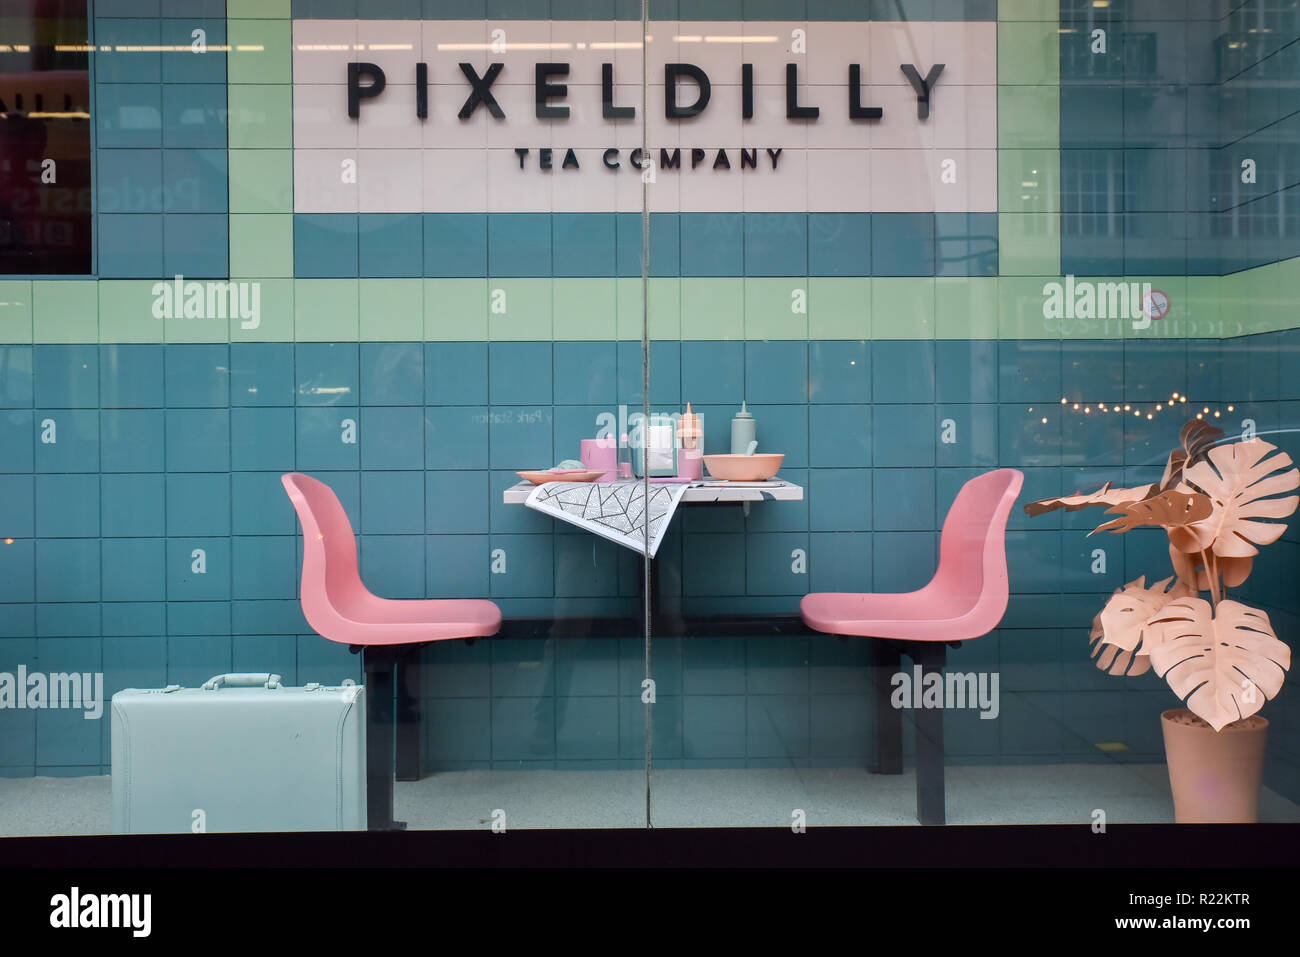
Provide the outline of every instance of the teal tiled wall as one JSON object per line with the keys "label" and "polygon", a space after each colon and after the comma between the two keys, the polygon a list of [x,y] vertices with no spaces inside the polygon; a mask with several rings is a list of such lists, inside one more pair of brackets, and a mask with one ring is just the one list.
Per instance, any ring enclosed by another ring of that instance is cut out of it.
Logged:
{"label": "teal tiled wall", "polygon": [[[0,537],[0,667],[103,669],[107,688],[193,684],[223,670],[277,671],[292,683],[358,677],[356,657],[311,633],[297,605],[298,529],[278,476],[291,468],[313,472],[336,488],[359,534],[362,572],[374,591],[394,598],[490,596],[511,616],[586,617],[636,613],[639,571],[634,555],[500,500],[518,469],[570,457],[601,411],[641,404],[640,345],[603,330],[580,342],[561,335],[548,310],[543,335],[493,342],[475,326],[462,342],[337,341],[0,345]],[[1288,449],[1300,408],[1295,334],[1183,340],[932,338],[935,324],[909,326],[903,299],[882,295],[871,322],[898,340],[854,337],[862,303],[839,303],[836,330],[778,342],[735,320],[747,339],[655,337],[651,403],[669,409],[691,400],[718,448],[741,396],[756,410],[762,444],[786,451],[784,476],[805,486],[806,501],[733,509],[684,509],[661,550],[666,613],[792,615],[807,590],[914,589],[934,571],[940,522],[962,481],[985,469],[1012,465],[1026,472],[1025,499],[1158,476],[1179,419],[1099,418],[1072,403],[1163,401],[1172,390],[1275,429]],[[1229,46],[1254,26],[1295,34],[1294,11],[1271,4],[1060,3],[1061,30],[1100,25],[1110,32],[1108,55],[1079,50],[1082,34],[1060,33],[1061,272],[1214,276],[1293,256],[1291,45]],[[1098,741],[1125,741],[1130,759],[1159,760],[1157,713],[1174,699],[1154,677],[1126,682],[1100,675],[1087,659],[1086,626],[1112,588],[1164,563],[1156,536],[1086,540],[1087,516],[1051,514],[1032,521],[1016,510],[1008,537],[1013,596],[1001,629],[952,653],[953,667],[1003,673],[1004,713],[997,723],[949,714],[949,748],[956,761],[1094,760]],[[271,140],[234,141],[227,57],[165,53],[95,57],[98,276],[108,279],[229,276],[232,182]],[[425,652],[426,755],[434,767],[639,767],[643,750],[639,642],[581,633],[558,639],[439,644]],[[656,765],[663,767],[861,764],[871,756],[865,643],[759,635],[656,640]],[[639,276],[640,221],[636,215],[287,216],[285,254],[268,272],[303,278],[536,279]],[[994,276],[1001,266],[991,215],[689,214],[653,216],[650,261],[656,278]],[[293,0],[292,5],[231,3],[230,17],[638,17],[640,4],[616,0]],[[1034,19],[1054,4],[958,0],[874,3],[827,0],[652,3],[654,18]],[[107,768],[108,725],[10,710],[0,712],[0,774],[96,773]],[[226,4],[209,0],[95,0],[95,42],[183,45],[200,24],[210,45],[226,42]],[[1267,556],[1246,595],[1269,607],[1286,639],[1298,634],[1289,583],[1300,570],[1300,538],[1293,529]],[[1287,691],[1265,711],[1279,726],[1270,783],[1298,795],[1294,706]],[[1232,184],[1242,147],[1259,151],[1259,181],[1248,191]],[[75,321],[85,300],[60,285],[60,311]],[[1108,551],[1106,574],[1089,571],[1098,543]],[[488,555],[507,552],[509,572],[492,575]],[[339,441],[344,419],[356,422],[357,444]],[[807,551],[807,573],[791,570],[794,550]],[[57,443],[39,440],[46,419],[57,426]],[[722,282],[701,287],[716,311]],[[949,419],[958,441],[935,441]]]}
{"label": "teal tiled wall", "polygon": [[[294,217],[294,274],[301,278],[494,277],[640,277],[641,224],[639,214],[591,213],[536,214],[528,213],[456,214],[299,214]],[[651,218],[651,275],[656,277],[945,276],[997,276],[997,213],[654,213]]]}
{"label": "teal tiled wall", "polygon": [[[314,472],[337,490],[361,539],[361,571],[375,592],[393,597],[492,596],[509,616],[635,615],[639,574],[634,555],[499,500],[525,447],[540,464],[571,453],[609,399],[640,403],[639,367],[618,357],[635,347],[599,342],[0,346],[0,406],[12,433],[0,471],[0,531],[15,543],[0,549],[0,631],[12,652],[44,667],[75,640],[103,659],[110,680],[145,686],[194,682],[222,670],[276,670],[295,682],[356,676],[356,658],[310,633],[295,602],[299,532],[278,475],[293,468]],[[1115,481],[1157,479],[1181,416],[1097,418],[1059,400],[1151,402],[1171,390],[1256,423],[1290,449],[1300,405],[1293,389],[1300,339],[1288,332],[1223,341],[655,342],[656,400],[669,408],[699,393],[710,441],[721,442],[735,394],[749,396],[764,441],[787,451],[786,477],[807,487],[806,501],[721,510],[685,507],[659,553],[666,614],[792,614],[807,590],[905,590],[924,584],[936,565],[939,524],[962,481],[986,468],[1011,465],[1026,472],[1025,500]],[[1086,656],[1086,625],[1111,589],[1167,561],[1155,538],[1084,539],[1089,514],[1029,518],[1014,511],[1008,538],[1013,597],[1001,630],[955,653],[954,662],[994,662],[1015,699],[994,734],[953,715],[954,754],[967,761],[1088,755],[1093,740],[1129,739],[1133,758],[1159,756],[1139,708],[1100,738],[1077,694],[1161,697],[1158,681],[1099,679]],[[590,637],[441,645],[428,650],[430,760],[437,766],[577,766],[582,762],[632,762],[638,684],[609,678],[627,667],[627,641]],[[870,745],[862,722],[831,719],[864,709],[865,647],[828,638],[753,638],[665,639],[655,658],[666,671],[661,727],[664,760],[696,764],[858,761]],[[4,711],[0,719],[15,735],[8,771],[53,768],[42,741],[62,750],[97,730]],[[1271,603],[1285,637],[1298,619],[1282,583],[1298,569],[1295,531],[1263,559],[1247,599]],[[473,662],[508,681],[523,680],[532,660],[555,682],[536,692],[450,679]],[[577,655],[600,679],[566,683],[564,662]],[[489,553],[502,547],[509,557],[507,575],[491,574]],[[343,418],[359,423],[355,447],[337,440]],[[86,744],[85,770],[102,768],[107,752]],[[957,425],[956,445],[935,443],[943,419]],[[54,420],[59,441],[43,445],[36,421]],[[1089,572],[1095,546],[1109,553],[1105,575]],[[506,410],[536,419],[526,429],[500,422]],[[791,571],[795,548],[808,554],[807,574]],[[466,717],[482,708],[492,715],[487,731]],[[193,571],[194,550],[203,549],[206,571]],[[1042,709],[1058,723],[1045,733]]]}
{"label": "teal tiled wall", "polygon": [[[151,278],[179,273],[195,278],[228,276],[227,127],[226,10],[223,2],[132,3],[121,0],[100,0],[92,7],[91,42],[96,45],[93,62],[96,180],[96,271],[101,278]],[[195,31],[201,31],[201,39],[212,50],[194,56]]]}
{"label": "teal tiled wall", "polygon": [[[1293,4],[1262,0],[1176,4],[1114,2],[1099,6],[1082,1],[1061,3],[1060,22],[1062,272],[1084,275],[1222,275],[1295,257],[1300,249],[1300,100],[1296,92],[1298,14]],[[1247,160],[1255,165],[1250,176],[1242,168]]]}

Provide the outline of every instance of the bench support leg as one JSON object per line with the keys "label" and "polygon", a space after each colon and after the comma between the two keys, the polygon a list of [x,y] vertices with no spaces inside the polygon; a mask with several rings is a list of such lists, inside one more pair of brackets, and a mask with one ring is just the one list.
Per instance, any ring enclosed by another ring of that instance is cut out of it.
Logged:
{"label": "bench support leg", "polygon": [[902,712],[891,705],[892,678],[900,669],[900,648],[895,642],[888,640],[873,640],[875,700],[876,740],[876,762],[871,768],[872,772],[884,774],[902,774]]}
{"label": "bench support leg", "polygon": [[396,731],[396,777],[398,781],[419,781],[423,776],[421,737],[421,652],[423,646],[415,645],[397,658],[395,675],[397,724]]}
{"label": "bench support leg", "polygon": [[401,830],[405,824],[394,820],[394,706],[396,650],[388,647],[368,646],[362,652],[367,704],[367,792],[368,830]]}
{"label": "bench support leg", "polygon": [[[944,745],[943,734],[944,708],[920,708],[915,710],[917,769],[917,818],[922,825],[943,825],[945,821]],[[923,676],[936,672],[942,682],[947,650],[942,642],[915,642],[909,649],[910,656],[922,669]]]}

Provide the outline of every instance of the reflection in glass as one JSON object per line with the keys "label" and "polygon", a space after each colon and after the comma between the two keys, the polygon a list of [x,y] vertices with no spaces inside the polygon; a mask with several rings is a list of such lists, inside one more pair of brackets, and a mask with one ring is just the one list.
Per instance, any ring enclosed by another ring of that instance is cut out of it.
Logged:
{"label": "reflection in glass", "polygon": [[7,4],[7,15],[0,22],[0,274],[86,274],[91,272],[91,177],[88,49],[85,4],[71,0],[33,0],[25,4]]}

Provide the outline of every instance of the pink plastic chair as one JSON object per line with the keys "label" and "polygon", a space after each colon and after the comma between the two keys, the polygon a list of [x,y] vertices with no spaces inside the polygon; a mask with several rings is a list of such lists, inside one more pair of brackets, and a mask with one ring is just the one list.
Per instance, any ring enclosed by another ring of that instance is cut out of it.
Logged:
{"label": "pink plastic chair", "polygon": [[[377,597],[366,588],[359,575],[355,535],[344,509],[330,487],[304,474],[288,473],[281,479],[302,525],[304,538],[301,603],[306,622],[321,636],[363,652],[368,707],[367,744],[368,813],[370,829],[390,829],[403,826],[393,820],[394,731],[393,702],[396,660],[430,641],[491,636],[499,630],[502,616],[496,604],[485,600],[393,600]],[[418,715],[412,724],[418,735]]]}
{"label": "pink plastic chair", "polygon": [[[926,672],[943,672],[947,645],[980,637],[994,630],[1005,612],[1009,597],[1005,536],[1009,515],[1023,484],[1023,473],[1013,469],[999,469],[968,480],[959,492],[946,517],[941,532],[939,568],[930,582],[914,592],[889,594],[815,593],[803,597],[800,606],[801,616],[810,629],[835,635],[879,638],[876,649],[878,763],[874,770],[880,773],[902,773],[902,723],[900,711],[891,706],[892,676],[898,672],[903,652]],[[943,709],[922,708],[916,710],[917,744],[917,815],[922,824],[943,824],[945,816],[943,770]]]}

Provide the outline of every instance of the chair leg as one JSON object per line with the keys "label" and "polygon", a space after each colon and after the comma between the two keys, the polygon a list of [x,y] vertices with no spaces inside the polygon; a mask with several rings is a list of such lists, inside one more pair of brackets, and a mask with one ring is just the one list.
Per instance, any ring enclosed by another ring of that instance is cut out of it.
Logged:
{"label": "chair leg", "polygon": [[[917,818],[922,825],[943,825],[945,821],[944,747],[943,734],[944,708],[915,708],[917,771]],[[923,678],[930,673],[938,673],[941,681],[947,654],[942,642],[917,642],[910,647],[909,652],[914,661],[921,666]]]}
{"label": "chair leg", "polygon": [[401,781],[419,781],[423,775],[421,744],[421,652],[423,646],[415,645],[397,658],[395,679],[397,720],[396,737],[396,780]]}
{"label": "chair leg", "polygon": [[404,829],[405,823],[394,821],[394,679],[397,654],[394,649],[386,647],[366,647],[362,653],[366,684],[367,712],[367,807],[368,831]]}
{"label": "chair leg", "polygon": [[873,641],[875,698],[876,743],[876,761],[871,769],[874,773],[889,774],[902,774],[902,712],[891,705],[892,678],[899,670],[901,661],[899,645],[891,640],[879,639]]}

